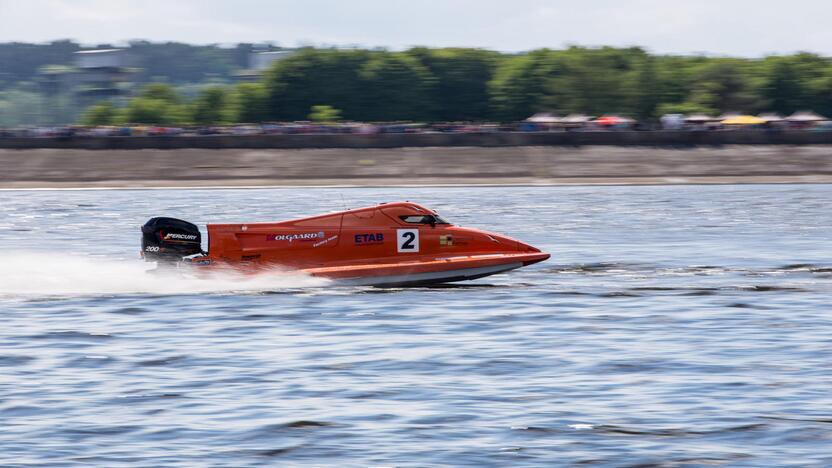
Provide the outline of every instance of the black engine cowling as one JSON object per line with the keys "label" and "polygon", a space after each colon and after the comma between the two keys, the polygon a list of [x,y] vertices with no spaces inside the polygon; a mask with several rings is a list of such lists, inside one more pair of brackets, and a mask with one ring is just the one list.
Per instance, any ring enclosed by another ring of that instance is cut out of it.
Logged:
{"label": "black engine cowling", "polygon": [[202,253],[201,244],[201,234],[197,226],[191,223],[173,218],[157,217],[149,220],[142,228],[142,250],[145,260],[166,263],[180,262],[184,257]]}

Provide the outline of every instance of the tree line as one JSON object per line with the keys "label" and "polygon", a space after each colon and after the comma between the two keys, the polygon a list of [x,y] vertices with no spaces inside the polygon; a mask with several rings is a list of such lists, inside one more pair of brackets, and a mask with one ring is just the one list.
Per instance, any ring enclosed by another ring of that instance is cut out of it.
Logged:
{"label": "tree line", "polygon": [[[656,55],[639,48],[573,47],[558,50],[543,49],[517,54],[466,48],[414,48],[404,51],[322,48],[303,48],[276,63],[255,83],[234,84],[232,70],[243,68],[251,46],[243,44],[230,48],[137,42],[131,44],[130,54],[141,52],[146,67],[142,80],[168,82],[144,86],[140,80],[133,98],[117,106],[102,104],[85,112],[84,122],[113,122],[195,124],[307,120],[312,115],[336,115],[350,121],[517,121],[542,110],[556,113],[621,114],[648,121],[667,113],[705,113],[714,115],[732,111],[751,113],[766,111],[788,114],[806,108],[832,117],[832,59],[809,53],[758,58]],[[73,43],[55,43],[64,54],[73,50]],[[5,66],[4,45],[0,45],[0,62]],[[0,110],[4,98],[0,88]],[[319,112],[325,106],[333,112]],[[16,73],[12,67],[3,73]]]}
{"label": "tree line", "polygon": [[808,53],[751,59],[692,56],[652,55],[639,48],[596,48],[572,47],[562,50],[543,49],[521,54],[502,54],[488,50],[452,48],[440,49],[416,48],[400,52],[381,50],[305,48],[275,64],[259,82],[205,89],[184,108],[181,98],[173,95],[161,100],[152,96],[155,84],[130,102],[124,110],[127,121],[147,122],[147,109],[166,110],[167,114],[156,114],[161,121],[202,124],[307,120],[314,106],[328,106],[344,119],[359,121],[518,121],[543,110],[557,113],[620,114],[647,120],[669,113],[777,112],[787,114],[807,108],[832,116],[832,59]]}

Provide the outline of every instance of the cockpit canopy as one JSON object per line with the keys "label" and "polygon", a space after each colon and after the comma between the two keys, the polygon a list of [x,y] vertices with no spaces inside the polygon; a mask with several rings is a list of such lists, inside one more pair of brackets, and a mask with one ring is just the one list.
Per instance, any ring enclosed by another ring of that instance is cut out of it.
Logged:
{"label": "cockpit canopy", "polygon": [[387,216],[398,223],[415,227],[422,225],[436,226],[437,225],[452,225],[433,210],[427,208],[414,203],[406,202],[398,202],[396,203],[382,204],[379,208]]}
{"label": "cockpit canopy", "polygon": [[409,224],[424,225],[449,225],[450,223],[445,220],[438,215],[432,214],[428,214],[426,215],[403,215],[399,217],[402,221]]}

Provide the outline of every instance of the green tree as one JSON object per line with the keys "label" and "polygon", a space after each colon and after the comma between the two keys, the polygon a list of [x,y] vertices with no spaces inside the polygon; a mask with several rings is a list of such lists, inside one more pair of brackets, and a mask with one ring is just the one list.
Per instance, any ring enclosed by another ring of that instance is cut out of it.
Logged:
{"label": "green tree", "polygon": [[754,113],[765,107],[752,79],[752,71],[748,63],[741,60],[720,58],[708,61],[699,71],[696,76],[696,83],[689,98],[689,102],[707,108],[715,109],[720,112],[737,111],[741,112]]}
{"label": "green tree", "polygon": [[187,112],[183,106],[175,104],[158,99],[150,99],[138,97],[130,100],[115,121],[122,124],[134,124],[181,125],[188,122]]}
{"label": "green tree", "polygon": [[335,122],[341,119],[340,111],[330,106],[324,105],[312,106],[309,116],[309,120],[316,122],[323,123]]}
{"label": "green tree", "polygon": [[644,54],[637,66],[634,88],[630,90],[633,101],[633,116],[643,120],[648,119],[656,115],[657,108],[661,102],[661,97],[657,91],[658,83],[658,75],[654,58]]}
{"label": "green tree", "polygon": [[306,117],[311,107],[322,102],[342,110],[344,118],[352,120],[363,120],[366,116],[363,106],[366,99],[367,90],[359,75],[359,71],[369,59],[371,52],[362,50],[344,50],[304,48],[291,56],[277,62],[267,73],[264,79],[267,95],[267,103],[269,118],[276,120],[302,120]]}
{"label": "green tree", "polygon": [[111,102],[105,101],[88,108],[83,115],[81,121],[82,124],[92,126],[103,126],[115,124],[118,114],[117,110]]}
{"label": "green tree", "polygon": [[[656,83],[653,91],[657,99],[657,107],[654,116],[658,117],[667,113],[695,113],[704,112],[709,114],[717,111],[705,106],[687,102],[696,83],[696,75],[708,59],[704,57],[660,56],[652,56],[656,72]],[[689,112],[682,111],[678,109],[696,109]]]}
{"label": "green tree", "polygon": [[639,77],[636,62],[643,61],[645,54],[639,49],[618,49],[607,47],[596,49],[573,47],[565,51],[555,53],[553,59],[557,65],[554,75],[549,81],[548,92],[555,98],[549,97],[550,107],[571,113],[578,112],[596,115],[611,113],[631,115],[637,113]]}
{"label": "green tree", "polygon": [[800,105],[802,91],[801,84],[794,68],[787,60],[780,58],[767,60],[763,65],[769,65],[765,71],[765,81],[761,91],[767,109],[777,112],[787,114],[795,111]]}
{"label": "green tree", "polygon": [[687,102],[682,103],[663,103],[658,106],[655,112],[655,116],[661,116],[667,114],[699,114],[712,115],[718,113],[714,109],[702,106],[698,104]]}
{"label": "green tree", "polygon": [[546,110],[561,113],[587,113],[597,115],[607,113],[617,113],[641,116],[650,114],[659,102],[654,94],[658,79],[654,64],[643,50],[638,48],[618,49],[608,47],[596,48],[571,47],[567,50],[557,51],[543,49],[503,61],[491,83],[492,101],[496,115],[503,120],[519,120],[539,111]]}
{"label": "green tree", "polygon": [[554,75],[556,66],[551,59],[551,52],[547,48],[503,60],[495,71],[494,77],[489,85],[490,100],[494,116],[503,121],[520,120],[540,110],[548,110],[547,107],[553,105],[552,99],[547,103],[543,102],[547,93],[548,79]]}
{"label": "green tree", "polygon": [[823,97],[817,94],[819,80],[823,79],[830,64],[828,60],[813,54],[801,53],[791,56],[778,56],[766,57],[760,64],[761,85],[760,90],[763,105],[766,109],[789,115],[797,110],[814,108]]}
{"label": "green tree", "polygon": [[802,108],[807,109],[812,109],[828,118],[832,118],[832,66],[828,66],[822,75],[812,80],[808,83],[809,91],[813,100],[811,106],[807,105]]}
{"label": "green tree", "polygon": [[407,54],[417,59],[433,76],[430,91],[431,120],[448,121],[464,121],[485,120],[490,117],[488,84],[493,77],[501,54],[488,50],[460,48],[432,49],[420,47],[408,50]]}
{"label": "green tree", "polygon": [[218,86],[212,86],[202,90],[195,100],[192,106],[193,112],[192,117],[192,121],[197,124],[204,125],[215,125],[228,123],[229,108],[228,107],[229,103],[228,94],[225,88]]}
{"label": "green tree", "polygon": [[229,120],[235,122],[253,123],[262,122],[268,119],[268,94],[265,86],[259,83],[244,83],[235,87],[230,99],[229,107],[230,113]]}
{"label": "green tree", "polygon": [[166,123],[169,116],[169,105],[165,102],[160,100],[141,98],[135,98],[130,100],[119,119],[125,123],[136,124],[161,124]]}
{"label": "green tree", "polygon": [[362,94],[365,99],[361,120],[378,121],[411,120],[429,120],[431,107],[429,91],[432,84],[432,76],[425,67],[412,57],[402,53],[379,52],[372,55],[371,59],[367,61],[361,69],[360,74],[363,83]]}

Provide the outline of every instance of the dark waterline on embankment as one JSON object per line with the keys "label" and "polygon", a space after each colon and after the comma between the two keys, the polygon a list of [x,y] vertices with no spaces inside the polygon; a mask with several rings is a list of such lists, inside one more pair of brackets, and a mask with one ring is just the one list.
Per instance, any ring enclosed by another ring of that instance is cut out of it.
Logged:
{"label": "dark waterline on embankment", "polygon": [[438,132],[357,134],[327,133],[299,134],[226,135],[96,136],[44,138],[16,137],[0,138],[0,149],[21,150],[45,149],[110,151],[129,150],[175,150],[192,149],[207,150],[240,149],[257,150],[280,149],[381,149],[418,148],[558,146],[569,147],[592,146],[617,146],[690,148],[699,146],[750,145],[832,145],[832,131],[735,129],[730,131],[659,130],[655,131],[575,131],[529,132],[504,131],[455,133]]}
{"label": "dark waterline on embankment", "polygon": [[[537,187],[436,187],[422,188],[0,192],[0,305],[6,325],[0,329],[0,383],[0,409],[6,428],[0,435],[0,464],[176,466],[321,465],[356,466],[532,466],[589,463],[611,466],[666,463],[679,465],[822,466],[832,462],[830,414],[832,256],[829,249],[831,186]],[[200,223],[281,218],[407,198],[436,208],[451,221],[507,233],[553,253],[553,260],[515,273],[452,287],[383,290],[331,287],[297,278],[256,285],[161,283],[146,279],[136,259],[138,226],[154,214],[168,214]]]}
{"label": "dark waterline on embankment", "polygon": [[408,189],[477,188],[520,188],[543,187],[555,188],[580,187],[640,187],[663,186],[756,186],[813,185],[832,185],[832,176],[814,176],[786,177],[778,176],[729,177],[653,178],[591,178],[506,182],[492,179],[480,181],[449,183],[431,183],[427,182],[407,184],[397,183],[375,183],[364,181],[316,181],[309,183],[266,185],[218,185],[213,181],[192,181],[192,185],[168,185],[151,182],[141,185],[110,186],[87,183],[77,184],[51,184],[47,186],[29,186],[25,184],[14,188],[8,187],[0,188],[0,192],[27,192],[96,191],[214,190],[265,190],[296,189],[389,189],[404,190]]}

